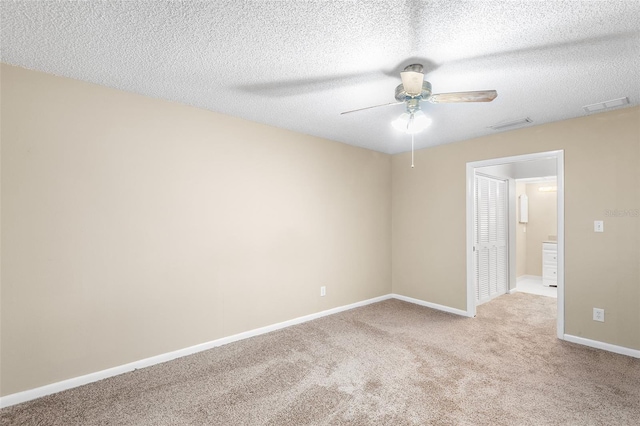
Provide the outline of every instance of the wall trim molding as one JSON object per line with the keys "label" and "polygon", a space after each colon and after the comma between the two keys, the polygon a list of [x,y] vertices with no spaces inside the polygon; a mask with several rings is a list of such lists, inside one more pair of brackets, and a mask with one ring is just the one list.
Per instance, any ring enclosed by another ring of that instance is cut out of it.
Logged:
{"label": "wall trim molding", "polygon": [[632,357],[636,358],[640,358],[640,350],[625,347],[603,342],[567,334],[564,335],[564,340],[569,342],[578,344],[615,353]]}
{"label": "wall trim molding", "polygon": [[438,304],[417,299],[410,297],[397,294],[391,294],[391,297],[399,300],[411,303],[430,308],[454,314],[467,317],[474,317],[466,311]]}
{"label": "wall trim molding", "polygon": [[528,279],[534,279],[542,281],[542,276],[530,275],[524,275],[517,277],[517,282]]}
{"label": "wall trim molding", "polygon": [[[77,387],[111,377],[172,360],[224,345],[306,322],[326,316],[390,299],[395,299],[438,310],[466,317],[472,317],[469,312],[462,310],[398,294],[389,294],[322,311],[229,336],[151,357],[103,370],[69,379],[32,389],[0,397],[0,408],[4,408]],[[566,341],[640,359],[640,350],[633,349],[566,334],[563,337]]]}
{"label": "wall trim molding", "polygon": [[391,294],[385,295],[322,311],[244,332],[196,345],[162,354],[103,370],[20,392],[0,397],[0,409],[77,387],[111,377],[172,360],[234,342],[274,331],[330,315],[392,298]]}

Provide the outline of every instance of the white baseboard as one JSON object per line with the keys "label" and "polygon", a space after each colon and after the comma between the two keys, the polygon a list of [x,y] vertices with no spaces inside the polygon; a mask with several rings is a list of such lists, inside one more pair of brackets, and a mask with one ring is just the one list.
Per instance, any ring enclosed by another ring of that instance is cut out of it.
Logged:
{"label": "white baseboard", "polygon": [[517,277],[516,282],[517,282],[528,279],[542,280],[542,276],[528,275],[524,275]]}
{"label": "white baseboard", "polygon": [[62,391],[77,387],[138,369],[169,361],[230,343],[256,336],[344,311],[389,299],[393,296],[390,294],[338,307],[248,331],[178,350],[166,353],[96,372],[58,382],[32,389],[8,395],[0,398],[0,408],[11,406]]}
{"label": "white baseboard", "polygon": [[518,292],[517,288],[513,288],[508,290],[508,294],[512,294]]}
{"label": "white baseboard", "polygon": [[[96,372],[6,396],[0,398],[0,408],[7,407],[55,393],[87,384],[142,368],[165,362],[223,345],[274,331],[344,311],[393,298],[407,302],[458,315],[469,317],[470,315],[466,311],[397,294],[389,294],[343,306],[334,308],[263,327],[182,349],[155,356]],[[565,334],[563,340],[637,358],[640,358],[640,350],[632,349],[570,335]]]}
{"label": "white baseboard", "polygon": [[393,298],[407,302],[416,304],[422,306],[428,307],[434,309],[443,311],[454,314],[469,317],[473,317],[467,313],[469,312],[454,308],[450,307],[413,298],[397,294],[390,294]]}
{"label": "white baseboard", "polygon": [[625,355],[636,358],[640,358],[640,350],[633,349],[621,346],[611,344],[599,341],[588,339],[572,335],[564,334],[564,340],[574,343],[591,347],[619,354]]}

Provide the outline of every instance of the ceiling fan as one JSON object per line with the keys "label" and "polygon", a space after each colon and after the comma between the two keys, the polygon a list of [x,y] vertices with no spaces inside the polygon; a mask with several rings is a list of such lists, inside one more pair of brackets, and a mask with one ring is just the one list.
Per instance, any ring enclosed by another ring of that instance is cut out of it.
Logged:
{"label": "ceiling fan", "polygon": [[396,105],[405,103],[407,112],[399,118],[400,122],[394,122],[394,127],[407,131],[407,133],[415,133],[421,130],[429,124],[428,120],[420,110],[420,102],[424,101],[432,103],[489,102],[497,97],[497,90],[491,90],[460,92],[433,94],[431,83],[425,80],[424,81],[423,64],[412,64],[405,67],[401,74],[402,83],[397,86],[395,90],[395,99],[398,101],[385,104],[372,106],[344,112],[340,114],[346,114],[365,110],[385,106]]}

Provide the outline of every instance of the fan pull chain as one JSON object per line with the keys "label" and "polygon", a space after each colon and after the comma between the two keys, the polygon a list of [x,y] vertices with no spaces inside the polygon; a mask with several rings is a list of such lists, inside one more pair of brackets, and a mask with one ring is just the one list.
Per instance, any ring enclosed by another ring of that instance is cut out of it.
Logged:
{"label": "fan pull chain", "polygon": [[412,144],[411,161],[411,168],[414,168],[414,135],[412,132],[411,136]]}

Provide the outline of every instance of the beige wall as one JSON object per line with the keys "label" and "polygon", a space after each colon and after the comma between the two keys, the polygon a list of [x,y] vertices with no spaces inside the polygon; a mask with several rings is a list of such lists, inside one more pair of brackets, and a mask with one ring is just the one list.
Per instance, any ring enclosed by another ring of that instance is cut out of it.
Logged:
{"label": "beige wall", "polygon": [[[2,158],[1,395],[10,394],[308,314],[391,293],[390,248],[390,156],[202,110],[4,65],[1,70]],[[319,297],[319,288],[327,285],[327,297]]]}
{"label": "beige wall", "polygon": [[[565,333],[640,350],[640,218],[629,216],[604,218],[605,210],[640,209],[640,107],[633,107],[560,122],[526,128],[418,151],[415,156],[415,169],[410,169],[410,153],[392,156],[392,239],[393,291],[399,294],[460,309],[466,309],[466,206],[465,186],[467,162],[531,153],[563,149],[565,153],[565,313]],[[592,307],[605,308],[606,323],[592,321]],[[596,218],[605,220],[605,233],[593,233],[593,222]]]}
{"label": "beige wall", "polygon": [[555,181],[541,183],[533,183],[525,185],[529,203],[529,221],[526,226],[526,275],[542,276],[542,242],[548,241],[557,236],[557,192],[541,192],[537,189],[541,187],[552,186],[556,185]]}
{"label": "beige wall", "polygon": [[[2,249],[1,282],[0,395],[10,394],[341,305],[393,292],[465,310],[465,164],[470,161],[558,149],[565,149],[566,205],[566,333],[640,349],[640,219],[631,215],[605,218],[605,210],[640,209],[640,108],[630,108],[418,151],[414,170],[406,153],[393,157],[202,110],[2,65],[1,122]],[[591,319],[593,305],[606,309],[606,323],[594,323]],[[605,219],[605,234],[592,233],[594,219]],[[319,298],[319,286],[327,285],[328,296]]]}
{"label": "beige wall", "polygon": [[526,195],[526,183],[522,182],[517,182],[516,185],[516,276],[519,277],[526,275],[527,251],[527,232],[526,234],[527,223],[519,223],[520,215],[520,204],[519,197],[522,195]]}

